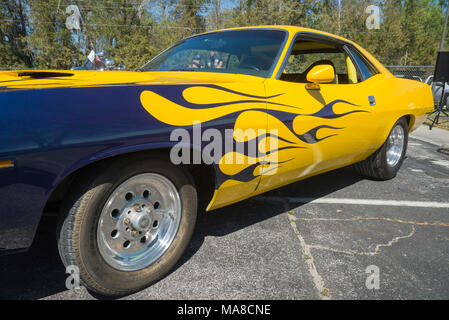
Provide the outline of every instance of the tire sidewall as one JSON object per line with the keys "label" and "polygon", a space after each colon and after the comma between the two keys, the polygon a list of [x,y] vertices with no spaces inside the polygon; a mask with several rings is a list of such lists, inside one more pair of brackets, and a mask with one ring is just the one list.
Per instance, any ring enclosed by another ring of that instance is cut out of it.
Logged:
{"label": "tire sidewall", "polygon": [[[78,212],[82,219],[74,233],[80,235],[77,242],[78,248],[75,262],[82,273],[99,285],[103,286],[106,292],[111,291],[126,294],[140,289],[151,284],[160,279],[175,265],[185,250],[190,240],[196,222],[197,196],[192,180],[183,170],[167,161],[149,158],[126,162],[122,161],[115,163],[103,169],[99,175],[93,180],[90,190],[83,195],[82,207]],[[129,178],[144,173],[155,173],[163,175],[173,183],[178,191],[181,201],[181,221],[175,238],[170,246],[158,260],[151,265],[143,269],[135,271],[121,271],[114,268],[105,262],[99,251],[97,241],[97,231],[100,214],[108,198],[117,187]]]}

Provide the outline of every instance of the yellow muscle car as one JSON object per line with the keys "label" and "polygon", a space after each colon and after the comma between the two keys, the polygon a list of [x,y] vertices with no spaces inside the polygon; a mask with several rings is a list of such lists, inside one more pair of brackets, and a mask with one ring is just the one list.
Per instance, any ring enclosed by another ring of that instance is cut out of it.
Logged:
{"label": "yellow muscle car", "polygon": [[368,52],[349,40],[320,31],[288,26],[261,26],[214,31],[184,39],[163,52],[137,71],[3,71],[0,76],[0,251],[21,250],[30,247],[42,213],[51,206],[59,209],[58,246],[63,263],[79,271],[82,282],[88,289],[104,295],[124,295],[140,289],[162,278],[178,261],[188,244],[195,226],[199,196],[208,197],[207,211],[219,208],[302,179],[352,164],[362,175],[383,181],[395,177],[404,160],[409,133],[421,124],[434,105],[430,86],[415,81],[396,78]]}

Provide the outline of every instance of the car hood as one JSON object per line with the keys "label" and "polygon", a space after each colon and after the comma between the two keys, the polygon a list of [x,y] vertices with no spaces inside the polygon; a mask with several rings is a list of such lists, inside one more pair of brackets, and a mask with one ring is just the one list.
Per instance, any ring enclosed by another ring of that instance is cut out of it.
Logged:
{"label": "car hood", "polygon": [[167,84],[192,84],[199,83],[204,84],[210,83],[214,84],[221,83],[226,83],[239,81],[244,82],[263,82],[264,78],[246,75],[241,75],[221,73],[172,71],[168,72],[141,72],[119,71],[74,71],[70,70],[64,71],[54,70],[20,70],[18,71],[4,71],[0,72],[0,91],[40,89],[82,87],[96,87],[136,85]]}

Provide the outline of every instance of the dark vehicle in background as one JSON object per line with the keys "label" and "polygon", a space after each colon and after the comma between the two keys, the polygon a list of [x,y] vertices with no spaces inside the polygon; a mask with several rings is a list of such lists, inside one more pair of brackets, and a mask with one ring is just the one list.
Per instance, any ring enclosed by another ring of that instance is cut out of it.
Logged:
{"label": "dark vehicle in background", "polygon": [[413,80],[425,83],[431,86],[433,94],[435,106],[436,108],[441,102],[443,106],[447,106],[449,101],[449,85],[441,82],[433,82],[434,75],[431,75],[425,78],[426,74],[424,72],[416,70],[411,71],[406,69],[401,69],[397,70],[395,66],[391,68],[396,70],[391,70],[395,77]]}
{"label": "dark vehicle in background", "polygon": [[434,75],[430,76],[426,79],[425,83],[431,86],[433,91],[435,106],[438,106],[441,100],[442,95],[443,97],[442,101],[443,101],[442,105],[447,107],[448,106],[449,98],[449,85],[442,82],[433,82],[433,81]]}
{"label": "dark vehicle in background", "polygon": [[407,79],[414,80],[421,82],[423,82],[423,79],[421,77],[413,75],[394,75],[399,78],[403,78]]}

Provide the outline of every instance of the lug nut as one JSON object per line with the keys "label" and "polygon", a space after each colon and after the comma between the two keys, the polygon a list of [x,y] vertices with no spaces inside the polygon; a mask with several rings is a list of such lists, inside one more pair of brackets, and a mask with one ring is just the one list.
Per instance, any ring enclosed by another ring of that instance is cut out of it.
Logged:
{"label": "lug nut", "polygon": [[131,234],[133,237],[137,235],[137,231],[135,230],[131,232]]}
{"label": "lug nut", "polygon": [[127,225],[130,223],[130,219],[129,218],[125,218],[124,220],[124,224]]}

